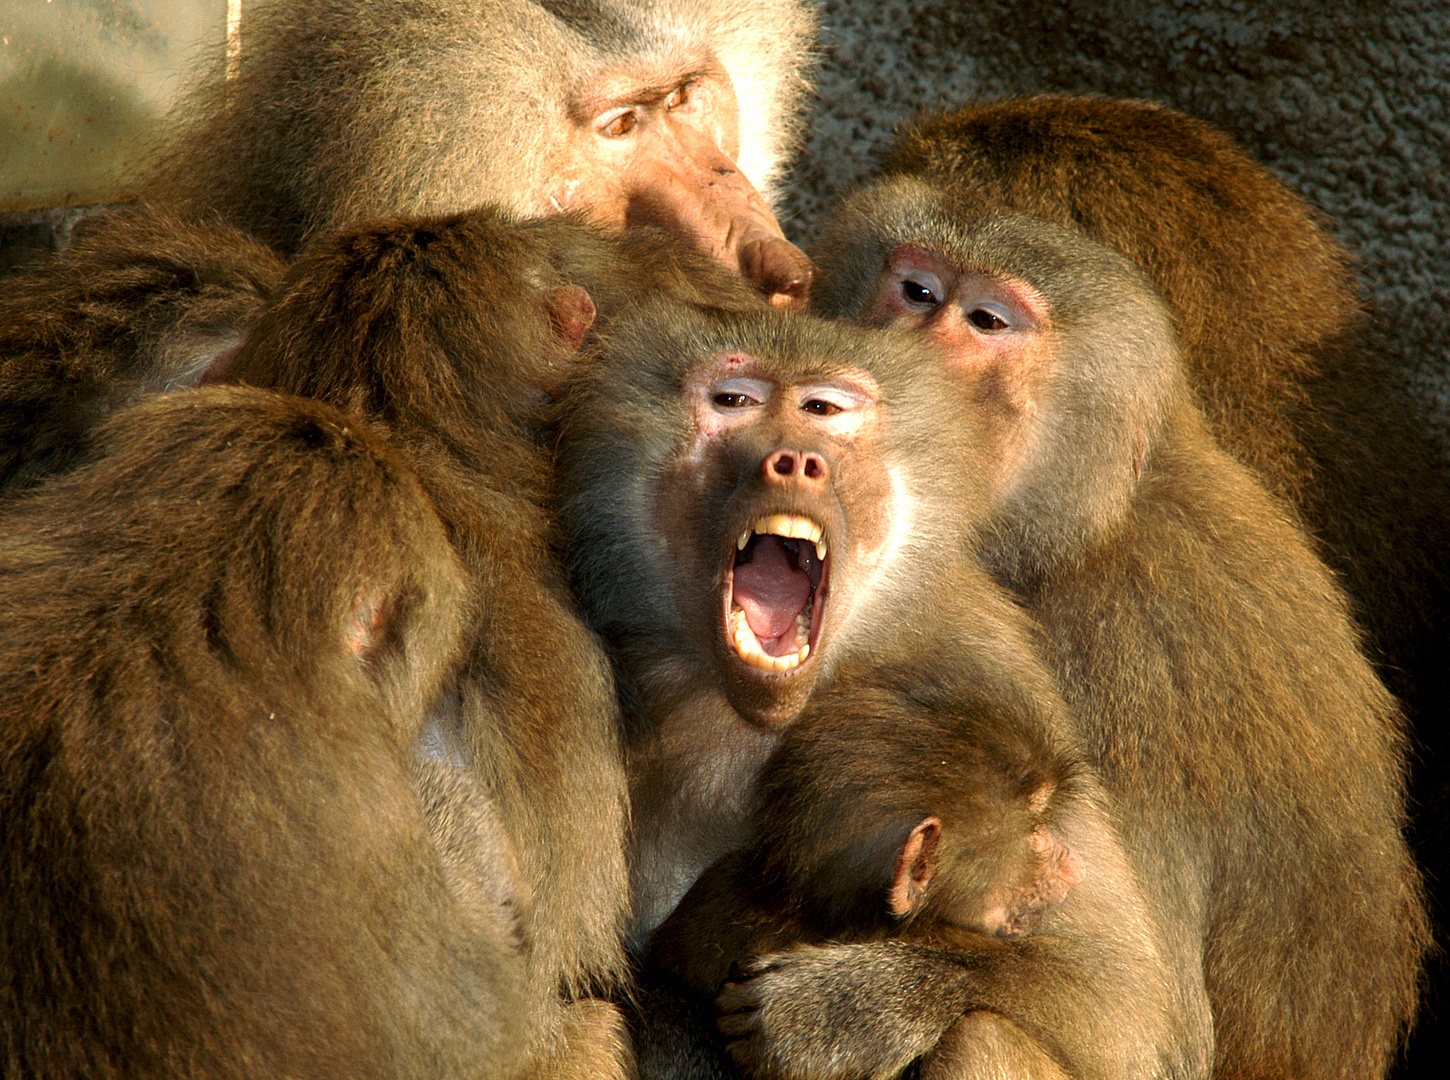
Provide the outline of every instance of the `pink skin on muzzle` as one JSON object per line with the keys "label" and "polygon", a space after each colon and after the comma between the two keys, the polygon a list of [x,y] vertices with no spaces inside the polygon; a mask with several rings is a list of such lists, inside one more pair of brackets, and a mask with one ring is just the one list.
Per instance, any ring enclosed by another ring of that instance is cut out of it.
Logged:
{"label": "pink skin on muzzle", "polygon": [[651,154],[628,171],[625,188],[626,223],[652,223],[694,236],[709,254],[757,284],[775,305],[803,308],[816,269],[807,256],[785,238],[771,209],[753,185],[704,133],[681,124],[672,140],[654,140]]}

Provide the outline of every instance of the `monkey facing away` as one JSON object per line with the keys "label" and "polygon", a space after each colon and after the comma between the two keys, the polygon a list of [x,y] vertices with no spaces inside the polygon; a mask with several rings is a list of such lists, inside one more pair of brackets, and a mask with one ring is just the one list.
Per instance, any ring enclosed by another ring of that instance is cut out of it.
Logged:
{"label": "monkey facing away", "polygon": [[[878,764],[866,740],[841,760],[839,773],[875,791],[866,808],[902,799],[910,830],[924,818],[968,805],[989,766],[973,771],[970,760],[910,777],[910,761],[927,760],[932,722],[946,727],[942,745],[990,747],[1019,737],[1044,750],[1024,757],[1042,772],[1075,760],[1072,725],[1018,608],[973,562],[964,529],[987,514],[986,494],[970,472],[940,466],[976,451],[980,433],[965,407],[948,418],[956,382],[910,339],[770,312],[710,312],[659,303],[614,324],[565,401],[558,458],[572,575],[592,622],[615,652],[624,697],[633,813],[631,880],[635,902],[634,947],[642,948],[702,873],[709,891],[738,871],[707,869],[750,845],[758,808],[784,822],[805,814],[804,859],[829,839],[829,779],[809,776],[860,715],[864,733],[921,718],[924,747],[901,748],[904,733],[889,734]],[[753,1037],[724,993],[730,1052],[747,1071],[768,1076],[888,1076],[970,1031],[1017,1046],[1023,1032],[1047,1031],[1051,1042],[1020,1057],[1052,1076],[1056,1059],[1077,1076],[1185,1071],[1205,1054],[1206,1006],[1165,962],[1175,944],[1127,864],[1108,812],[1086,773],[1047,802],[1052,851],[1068,860],[1039,902],[1004,896],[1010,915],[989,916],[971,875],[995,871],[1015,886],[1032,875],[987,861],[935,880],[962,890],[959,906],[945,890],[921,908],[921,935],[860,942],[894,960],[881,970],[843,968],[823,996],[866,1010],[879,1007],[857,1040],[841,1033],[856,1017],[812,997],[813,1012],[766,1007],[781,1041]],[[685,925],[663,930],[654,958],[708,992],[726,965]],[[786,939],[830,932],[860,910],[853,900],[813,929],[766,899],[764,918],[784,914]],[[788,839],[780,855],[783,896],[830,895],[839,881],[795,877]],[[907,843],[851,816],[834,826],[846,846]],[[683,1052],[640,1045],[640,1056],[680,1069]],[[995,936],[1017,918],[1041,921],[1032,934]],[[760,796],[756,776],[765,768],[782,790]],[[747,947],[755,930],[748,925],[727,935]],[[1010,808],[1011,799],[981,798],[986,807]],[[980,976],[964,995],[960,972]],[[939,1057],[948,1075],[955,1051]]]}
{"label": "monkey facing away", "polygon": [[235,228],[204,221],[190,221],[157,206],[134,206],[87,218],[77,229],[68,251],[0,281],[0,490],[15,492],[81,459],[90,430],[112,411],[149,393],[196,383],[216,358],[233,348],[286,271],[282,259]]}
{"label": "monkey facing away", "polygon": [[37,1078],[519,1076],[531,1038],[525,994],[529,893],[488,805],[462,801],[446,771],[412,759],[429,710],[446,683],[474,609],[466,576],[429,499],[399,454],[357,422],[324,405],[242,388],[214,388],[158,397],[122,412],[101,428],[86,464],[0,509],[0,703],[0,904],[0,1052],[8,1072]]}
{"label": "monkey facing away", "polygon": [[[408,857],[440,860],[453,908],[483,913],[506,906],[518,941],[491,1004],[489,979],[472,990],[483,1002],[471,1024],[498,1024],[498,1053],[470,1027],[476,1047],[440,1027],[432,1058],[421,1054],[410,1025],[428,1008],[473,1010],[464,998],[429,976],[396,983],[417,996],[399,1004],[401,1035],[382,1025],[358,1075],[372,1068],[439,1075],[602,1077],[625,1074],[629,1057],[614,1007],[591,996],[616,986],[623,972],[619,939],[627,908],[623,855],[624,789],[611,680],[597,647],[572,613],[565,588],[547,555],[551,529],[539,501],[548,480],[548,464],[534,437],[598,312],[608,319],[644,294],[757,308],[766,302],[739,278],[669,235],[642,228],[617,237],[568,216],[522,224],[488,209],[450,218],[383,222],[315,244],[301,256],[245,339],[208,363],[204,379],[237,378],[345,406],[354,428],[381,431],[412,468],[444,525],[437,542],[455,552],[478,600],[453,646],[435,642],[438,664],[457,654],[449,679],[402,746],[435,848]],[[261,464],[276,471],[282,509],[317,497],[307,472],[288,477],[286,454]],[[238,1038],[266,1035],[250,1012],[280,1003],[269,990],[236,1005]],[[280,980],[301,956],[330,963],[330,938],[313,949],[267,952]],[[340,933],[386,937],[394,931],[362,909],[338,924]],[[272,557],[259,566],[244,560],[233,569],[243,585],[264,590]],[[145,415],[190,417],[181,401],[207,401],[188,389],[173,407],[157,399]],[[446,941],[405,925],[397,932],[413,934],[446,958]],[[137,1028],[166,1023],[166,1012],[138,1007]],[[342,950],[335,960],[363,977],[364,956]],[[294,1062],[283,1069],[292,1075],[324,1075],[330,1067]],[[220,963],[226,950],[204,938],[196,954]],[[180,603],[188,594],[163,582],[157,603]],[[366,888],[356,869],[339,873],[339,888]],[[245,880],[227,898],[239,912],[249,903]],[[63,358],[79,366],[101,362],[78,347]],[[349,1034],[351,1013],[338,1006],[337,1031]],[[71,453],[71,465],[98,452],[89,444]],[[380,880],[401,870],[379,855]],[[181,673],[177,693],[191,693],[190,673]],[[223,1065],[204,1064],[200,1074],[226,1074]],[[382,540],[370,534],[358,538],[361,551]],[[163,914],[152,912],[157,933],[169,929]],[[395,970],[374,956],[381,979]],[[128,1050],[117,1061],[141,1067]],[[387,607],[371,611],[385,626]],[[234,426],[221,424],[222,445]]]}
{"label": "monkey facing away", "polygon": [[[137,205],[87,220],[69,250],[0,283],[0,492],[16,492],[83,459],[91,431],[111,412],[148,394],[230,379],[231,361],[251,325],[283,279],[287,266],[275,253],[232,227],[190,220],[158,205]],[[606,316],[626,309],[643,294],[657,289],[687,301],[748,308],[765,302],[755,290],[682,239],[657,228],[637,227],[617,236],[573,214],[533,228],[550,230],[549,256],[555,275],[587,284],[588,297],[577,299],[578,312],[555,312],[558,329],[578,343],[592,321],[595,301]],[[475,212],[484,220],[500,212],[486,207]]]}
{"label": "monkey facing away", "polygon": [[290,255],[309,237],[389,214],[448,214],[490,201],[523,216],[583,209],[605,225],[655,222],[685,235],[781,303],[801,302],[813,271],[808,259],[785,240],[761,190],[770,192],[794,136],[815,12],[802,0],[523,0],[287,0],[246,12],[238,64],[198,93],[155,175],[140,182],[143,193],[197,212],[211,210]]}
{"label": "monkey facing away", "polygon": [[[984,426],[984,439],[959,465],[991,485],[993,510],[978,547],[986,563],[1042,627],[1049,657],[1080,729],[1090,766],[1101,775],[1141,884],[1169,919],[1175,969],[1190,975],[1213,1008],[1212,1073],[1218,1076],[1383,1076],[1412,1016],[1426,931],[1417,875],[1402,840],[1404,751],[1399,711],[1364,659],[1342,594],[1284,508],[1214,442],[1192,397],[1165,310],[1136,267],[1077,233],[1027,218],[979,218],[932,184],[901,177],[867,188],[841,212],[824,260],[832,311],[920,333],[958,382],[958,398]],[[799,1034],[777,1030],[770,1012],[787,1000],[793,1017],[840,978],[835,966],[866,962],[846,954],[782,962],[747,985],[756,1035],[788,1054]]]}
{"label": "monkey facing away", "polygon": [[[528,1012],[543,1018],[533,1055],[551,1075],[613,1077],[627,1073],[629,1056],[616,1009],[594,996],[615,989],[625,974],[621,938],[629,907],[624,845],[627,798],[612,677],[604,654],[576,614],[562,573],[550,556],[554,525],[543,504],[551,467],[535,436],[556,391],[579,365],[579,347],[597,312],[591,294],[570,279],[593,258],[595,269],[654,291],[654,280],[626,264],[628,245],[567,217],[518,224],[502,213],[487,210],[451,217],[383,221],[316,242],[299,256],[283,286],[231,359],[227,375],[237,381],[326,401],[382,430],[415,467],[481,600],[451,692],[427,720],[426,756],[455,764],[485,790],[514,849],[531,901]],[[653,273],[666,273],[668,247],[650,248]],[[605,312],[614,301],[608,287],[598,290]]]}

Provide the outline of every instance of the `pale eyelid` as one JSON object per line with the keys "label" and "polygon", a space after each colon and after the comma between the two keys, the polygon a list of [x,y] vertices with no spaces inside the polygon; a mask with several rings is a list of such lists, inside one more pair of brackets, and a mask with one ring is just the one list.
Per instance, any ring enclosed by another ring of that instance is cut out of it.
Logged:
{"label": "pale eyelid", "polygon": [[999,320],[1005,325],[1000,327],[988,328],[976,327],[980,331],[986,333],[1003,332],[1009,330],[1016,329],[1021,321],[1009,306],[998,301],[979,299],[972,302],[967,308],[967,313],[969,320],[973,312],[980,310],[985,311]]}
{"label": "pale eyelid", "polygon": [[764,380],[742,377],[738,377],[721,381],[710,386],[708,394],[712,407],[722,411],[728,411],[745,406],[728,406],[719,404],[716,400],[719,395],[740,395],[751,399],[758,404],[763,404],[770,399],[772,387],[770,383]]}
{"label": "pale eyelid", "polygon": [[826,387],[803,387],[799,393],[799,406],[804,408],[812,401],[821,401],[835,406],[844,412],[856,411],[867,405],[870,399],[868,395],[843,386],[830,386]]}
{"label": "pale eyelid", "polygon": [[[631,105],[605,111],[597,116],[595,120],[596,130],[603,136],[609,138],[621,138],[632,133],[639,125],[638,109],[637,105]],[[606,130],[623,117],[634,114],[634,122],[628,130],[614,134]]]}
{"label": "pale eyelid", "polygon": [[[937,275],[921,270],[899,273],[898,283],[904,301],[917,307],[938,306],[945,297],[945,289],[941,280]],[[907,285],[915,286],[914,291],[924,290],[930,294],[930,300],[916,298],[907,292]]]}

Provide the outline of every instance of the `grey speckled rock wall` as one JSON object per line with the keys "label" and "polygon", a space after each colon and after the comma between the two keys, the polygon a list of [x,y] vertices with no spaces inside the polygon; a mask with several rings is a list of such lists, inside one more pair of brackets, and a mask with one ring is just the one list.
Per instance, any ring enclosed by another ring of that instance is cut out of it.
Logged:
{"label": "grey speckled rock wall", "polygon": [[[870,174],[897,125],[925,110],[947,109],[971,100],[1054,91],[1148,98],[1211,121],[1226,129],[1300,194],[1333,218],[1340,237],[1361,260],[1364,280],[1387,316],[1384,327],[1408,358],[1407,369],[1450,427],[1450,3],[1445,0],[1063,0],[825,0],[818,101],[783,216],[794,237],[811,240],[823,210],[850,185]],[[1225,312],[1225,318],[1253,318],[1251,309]]]}

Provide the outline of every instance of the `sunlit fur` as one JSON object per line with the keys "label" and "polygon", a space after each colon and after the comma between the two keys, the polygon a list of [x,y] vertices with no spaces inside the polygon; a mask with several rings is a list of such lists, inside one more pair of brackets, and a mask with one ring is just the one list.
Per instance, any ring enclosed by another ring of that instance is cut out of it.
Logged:
{"label": "sunlit fur", "polygon": [[534,188],[553,169],[567,88],[597,73],[639,60],[666,62],[714,53],[731,76],[741,111],[739,167],[769,197],[795,139],[814,15],[809,4],[768,0],[464,0],[283,0],[244,12],[240,63],[230,81],[220,64],[194,98],[181,106],[155,176],[142,181],[142,189],[193,209],[208,209],[290,253],[310,234],[384,214],[456,212],[489,201],[526,215],[549,211]]}

